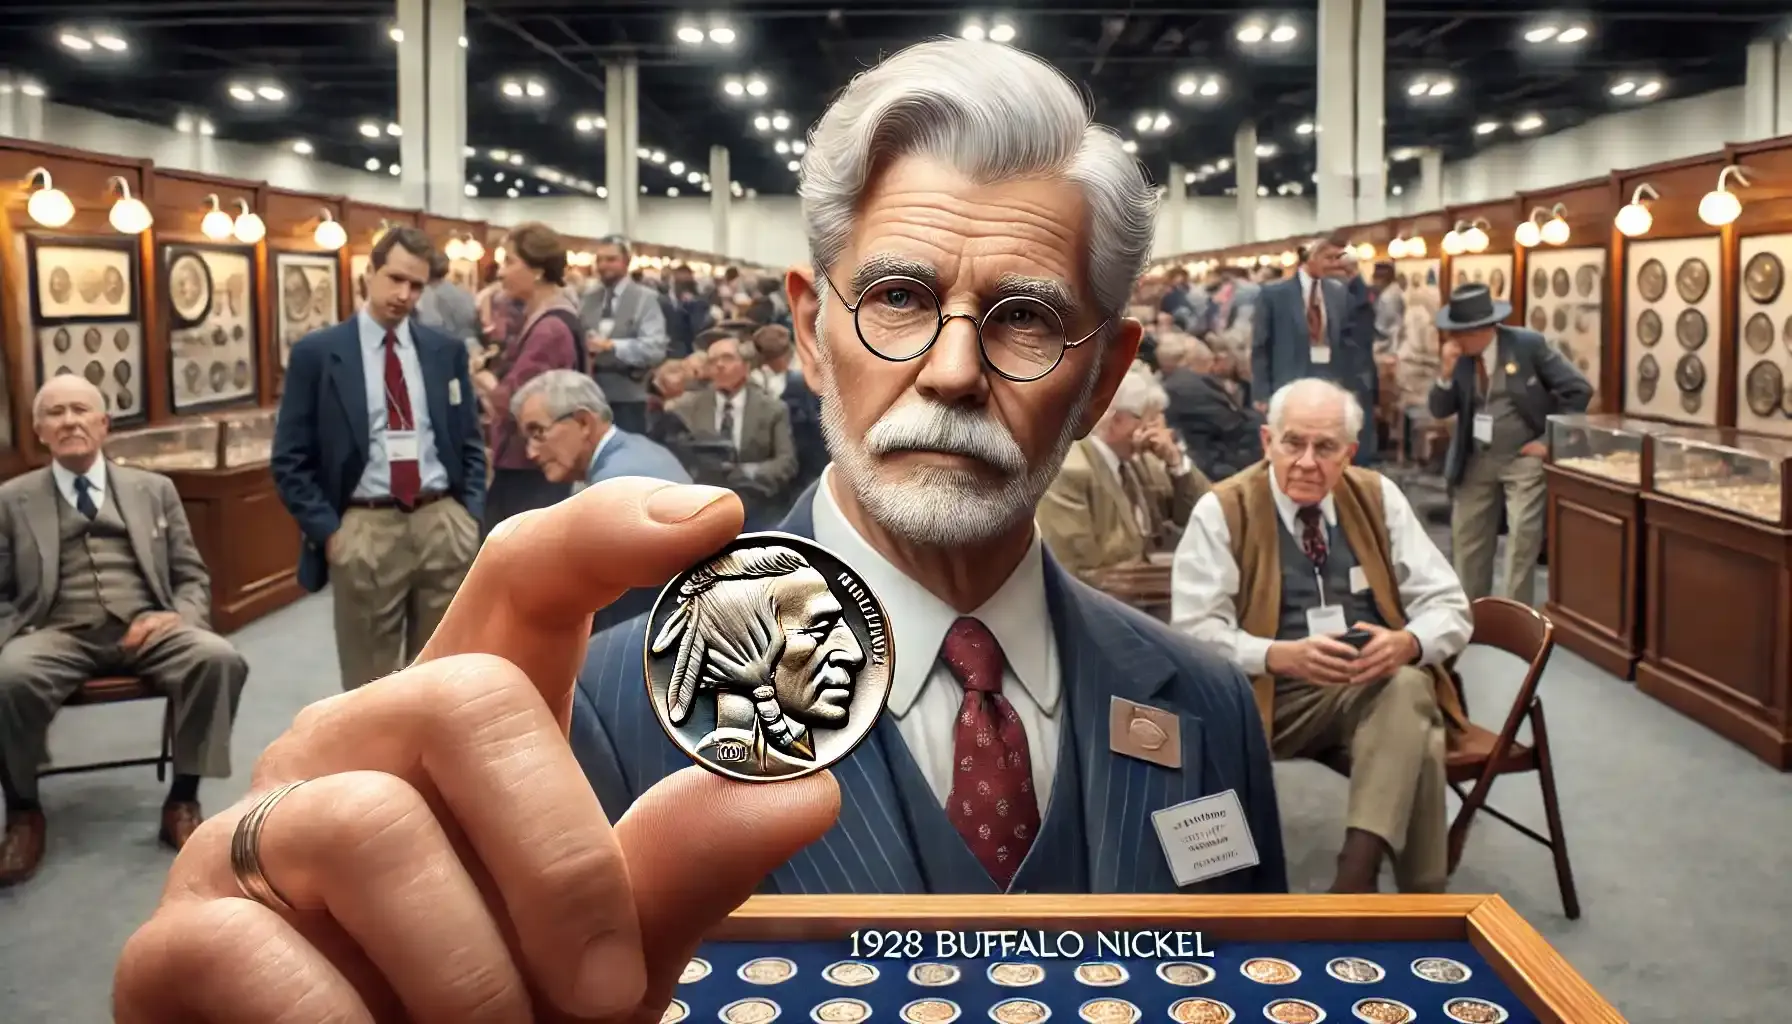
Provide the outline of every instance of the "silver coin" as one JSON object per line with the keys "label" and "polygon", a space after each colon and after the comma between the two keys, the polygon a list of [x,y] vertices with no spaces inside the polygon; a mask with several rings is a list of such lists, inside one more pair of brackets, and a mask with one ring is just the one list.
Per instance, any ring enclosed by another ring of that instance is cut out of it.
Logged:
{"label": "silver coin", "polygon": [[880,974],[879,969],[874,965],[860,961],[844,960],[829,965],[822,972],[824,978],[833,984],[849,987],[861,986],[877,980]]}
{"label": "silver coin", "polygon": [[1380,965],[1361,957],[1339,957],[1328,962],[1326,966],[1327,973],[1338,980],[1354,984],[1371,984],[1381,982],[1385,976],[1385,971]]}
{"label": "silver coin", "polygon": [[1444,984],[1454,984],[1468,981],[1472,976],[1472,971],[1466,964],[1453,959],[1441,957],[1424,957],[1415,960],[1411,965],[1411,971],[1415,976],[1428,981]]}
{"label": "silver coin", "polygon": [[860,1024],[872,1016],[873,1010],[869,1003],[859,999],[843,998],[828,999],[812,1008],[810,1015],[814,1024]]}
{"label": "silver coin", "polygon": [[894,644],[886,611],[867,583],[838,557],[809,540],[781,533],[756,533],[739,536],[716,554],[667,583],[650,614],[644,669],[650,699],[666,735],[698,764],[726,777],[748,782],[788,780],[820,771],[845,758],[868,735],[886,705],[893,676]]}

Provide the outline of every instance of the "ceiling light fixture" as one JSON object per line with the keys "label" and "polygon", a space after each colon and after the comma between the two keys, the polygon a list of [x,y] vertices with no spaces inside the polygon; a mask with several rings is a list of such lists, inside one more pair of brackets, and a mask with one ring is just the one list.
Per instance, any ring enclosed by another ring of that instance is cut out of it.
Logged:
{"label": "ceiling light fixture", "polygon": [[371,172],[376,172],[380,170],[382,165],[381,161],[376,157],[369,157],[364,163],[364,167]]}
{"label": "ceiling light fixture", "polygon": [[1433,98],[1441,98],[1452,94],[1455,90],[1455,84],[1453,80],[1447,79],[1442,79],[1431,84],[1426,91],[1427,96]]}
{"label": "ceiling light fixture", "polygon": [[1391,259],[1399,259],[1407,257],[1408,241],[1404,236],[1398,236],[1387,244],[1387,253]]}
{"label": "ceiling light fixture", "polygon": [[1500,128],[1500,124],[1495,121],[1482,121],[1475,126],[1475,133],[1480,136],[1484,136],[1494,133]]}
{"label": "ceiling light fixture", "polygon": [[201,223],[201,232],[208,238],[220,241],[230,237],[234,229],[235,219],[221,208],[221,201],[216,193],[207,196],[206,200],[210,205],[209,211],[205,213]]}
{"label": "ceiling light fixture", "polygon": [[1303,121],[1296,126],[1295,130],[1296,134],[1305,136],[1313,134],[1315,130],[1315,125],[1310,121]]}
{"label": "ceiling light fixture", "polygon": [[304,139],[298,139],[293,142],[291,146],[293,152],[302,156],[309,156],[314,154],[315,150],[313,144]]}
{"label": "ceiling light fixture", "polygon": [[807,149],[806,142],[800,140],[796,140],[791,143],[791,148],[793,153],[799,156],[805,154]]}
{"label": "ceiling light fixture", "polygon": [[1631,79],[1624,79],[1612,85],[1608,90],[1610,95],[1617,97],[1623,97],[1635,92],[1637,88],[1637,83]]}
{"label": "ceiling light fixture", "polygon": [[737,78],[725,78],[722,84],[722,87],[725,94],[731,97],[738,98],[745,95],[745,87],[743,82]]}
{"label": "ceiling light fixture", "polygon": [[1277,155],[1279,149],[1272,143],[1259,143],[1255,149],[1255,155],[1260,158],[1271,158]]}
{"label": "ceiling light fixture", "polygon": [[790,153],[790,144],[785,140],[780,139],[775,144],[774,148],[776,153],[782,155]]}
{"label": "ceiling light fixture", "polygon": [[1535,207],[1525,220],[1516,227],[1513,240],[1518,247],[1531,248],[1541,244],[1541,232],[1540,228],[1541,218],[1547,218],[1550,212],[1542,207]]}
{"label": "ceiling light fixture", "polygon": [[457,40],[459,48],[466,49],[469,45],[468,38],[464,35],[460,35]]}
{"label": "ceiling light fixture", "polygon": [[1264,23],[1259,20],[1250,20],[1239,26],[1235,33],[1235,38],[1238,42],[1248,45],[1254,45],[1261,42],[1266,38],[1268,31]]}
{"label": "ceiling light fixture", "polygon": [[313,239],[316,245],[323,249],[332,251],[340,249],[347,241],[347,234],[341,223],[336,220],[330,210],[326,207],[321,209],[322,218],[314,231]]}
{"label": "ceiling light fixture", "polygon": [[1557,202],[1551,212],[1550,219],[1543,223],[1540,230],[1540,238],[1543,243],[1553,246],[1561,246],[1566,244],[1571,236],[1571,227],[1565,218],[1566,206]]}
{"label": "ceiling light fixture", "polygon": [[240,84],[231,84],[228,89],[228,94],[234,99],[242,103],[253,103],[256,98],[255,92],[247,86]]}
{"label": "ceiling light fixture", "polygon": [[1443,237],[1441,247],[1444,254],[1453,256],[1462,254],[1466,248],[1464,237],[1464,230],[1467,226],[1465,221],[1457,221],[1453,227]]}
{"label": "ceiling light fixture", "polygon": [[388,29],[387,35],[390,40],[395,43],[402,43],[405,38],[405,34],[402,28],[394,26]]}
{"label": "ceiling light fixture", "polygon": [[607,199],[608,195],[607,187],[603,186],[597,186],[595,193],[598,198],[603,199]]}
{"label": "ceiling light fixture", "polygon": [[520,191],[513,187],[506,191],[507,197],[514,199],[520,197]]}
{"label": "ceiling light fixture", "polygon": [[1526,134],[1540,130],[1545,124],[1544,118],[1538,114],[1529,114],[1514,123],[1514,129],[1521,134]]}
{"label": "ceiling light fixture", "polygon": [[549,185],[538,185],[538,194],[547,194],[550,190]]}
{"label": "ceiling light fixture", "polygon": [[1477,218],[1470,225],[1468,230],[1464,232],[1462,239],[1465,250],[1470,253],[1475,254],[1484,253],[1491,243],[1490,232],[1491,224],[1483,218]]}
{"label": "ceiling light fixture", "polygon": [[1590,34],[1588,29],[1582,25],[1574,25],[1562,31],[1555,36],[1555,43],[1563,45],[1571,45],[1585,40]]}
{"label": "ceiling light fixture", "polygon": [[731,46],[737,39],[735,30],[726,25],[715,25],[709,29],[708,36],[709,41],[721,46]]}
{"label": "ceiling light fixture", "polygon": [[703,31],[695,25],[685,23],[678,26],[676,30],[676,36],[679,41],[688,45],[698,45],[702,43],[705,37]]}
{"label": "ceiling light fixture", "polygon": [[389,174],[394,177],[399,177],[402,173],[401,165],[397,163],[392,163],[387,169]]}
{"label": "ceiling light fixture", "polygon": [[961,29],[961,36],[967,40],[976,41],[984,41],[987,37],[986,30],[980,21],[973,19],[966,22]]}
{"label": "ceiling light fixture", "polygon": [[1663,83],[1658,79],[1654,79],[1640,85],[1635,92],[1636,99],[1649,99],[1659,94],[1663,88]]}
{"label": "ceiling light fixture", "polygon": [[1132,154],[1138,153],[1138,144],[1135,140],[1129,139],[1125,139],[1122,144],[1123,153]]}
{"label": "ceiling light fixture", "polygon": [[478,195],[478,187],[474,184],[469,182],[465,185],[463,190],[465,195],[470,198],[476,198]]}
{"label": "ceiling light fixture", "polygon": [[668,187],[666,191],[667,196],[671,198],[677,198],[680,194],[680,190],[676,186],[672,187]]}
{"label": "ceiling light fixture", "polygon": [[524,90],[527,97],[534,99],[540,99],[545,97],[547,92],[545,85],[539,80],[532,79],[524,84]]}
{"label": "ceiling light fixture", "polygon": [[1556,37],[1560,30],[1556,25],[1544,23],[1530,28],[1524,34],[1524,38],[1528,43],[1537,44],[1546,42]]}
{"label": "ceiling light fixture", "polygon": [[201,118],[198,122],[197,128],[200,135],[206,137],[210,137],[215,135],[216,129],[214,125],[209,119]]}
{"label": "ceiling light fixture", "polygon": [[58,42],[67,49],[78,52],[88,52],[94,49],[94,44],[85,37],[71,31],[63,30],[58,37]]}
{"label": "ceiling light fixture", "polygon": [[1298,36],[1298,28],[1291,22],[1280,22],[1270,33],[1268,38],[1271,43],[1280,44],[1292,43]]}
{"label": "ceiling light fixture", "polygon": [[93,40],[100,48],[115,53],[121,53],[128,50],[128,42],[123,38],[113,33],[103,31],[95,33]]}
{"label": "ceiling light fixture", "polygon": [[790,160],[787,164],[787,169],[792,172],[797,172],[800,168],[800,162],[796,160]]}
{"label": "ceiling light fixture", "polygon": [[1741,213],[1741,202],[1734,193],[1728,191],[1727,182],[1732,175],[1745,187],[1753,186],[1741,166],[1733,164],[1723,168],[1720,172],[1716,188],[1701,199],[1698,208],[1699,218],[1710,226],[1720,227],[1734,222]]}
{"label": "ceiling light fixture", "polygon": [[1644,203],[1646,192],[1648,199],[1659,199],[1659,193],[1645,181],[1637,186],[1629,204],[1620,209],[1614,219],[1614,226],[1626,237],[1638,237],[1644,235],[1652,228],[1653,220],[1652,213]]}
{"label": "ceiling light fixture", "polygon": [[398,124],[394,122],[389,122],[385,127],[385,134],[394,137],[401,137],[403,133],[402,127]]}
{"label": "ceiling light fixture", "polygon": [[521,83],[513,80],[506,80],[500,84],[500,90],[503,95],[509,98],[521,98],[524,94],[524,90]]}
{"label": "ceiling light fixture", "polygon": [[690,184],[700,184],[703,180],[703,176],[696,171],[692,171],[687,174],[686,179]]}
{"label": "ceiling light fixture", "polygon": [[286,97],[284,89],[276,84],[266,83],[256,88],[256,95],[264,101],[276,103],[284,101]]}
{"label": "ceiling light fixture", "polygon": [[676,175],[685,173],[685,164],[681,161],[672,161],[667,167],[669,173]]}
{"label": "ceiling light fixture", "polygon": [[771,126],[771,119],[765,115],[761,114],[754,118],[752,123],[755,130],[762,132],[769,130]]}
{"label": "ceiling light fixture", "polygon": [[768,93],[769,87],[763,79],[758,77],[752,77],[745,84],[746,93],[750,96],[755,97],[763,97]]}
{"label": "ceiling light fixture", "polygon": [[375,139],[379,138],[382,134],[379,126],[371,122],[363,121],[358,126],[358,130],[359,134],[366,138]]}
{"label": "ceiling light fixture", "polygon": [[526,162],[524,156],[519,153],[512,153],[508,159],[508,163],[514,166],[520,166]]}
{"label": "ceiling light fixture", "polygon": [[655,164],[664,164],[667,159],[666,154],[662,151],[657,149],[650,152],[648,159]]}
{"label": "ceiling light fixture", "polygon": [[266,227],[262,218],[252,210],[246,200],[239,198],[237,201],[240,211],[234,222],[233,229],[234,237],[243,244],[253,245],[261,241],[266,236]]}
{"label": "ceiling light fixture", "polygon": [[771,126],[773,130],[781,132],[788,130],[791,124],[791,120],[788,115],[781,113],[776,113],[771,119]]}
{"label": "ceiling light fixture", "polygon": [[108,189],[115,188],[119,194],[110,211],[108,219],[114,229],[126,235],[136,235],[148,229],[153,223],[153,216],[145,204],[131,194],[128,183],[123,177],[113,176],[107,181]]}
{"label": "ceiling light fixture", "polygon": [[505,172],[501,170],[493,173],[493,181],[501,183],[507,178]]}
{"label": "ceiling light fixture", "polygon": [[1016,38],[1016,30],[1013,25],[1005,21],[998,21],[989,28],[988,37],[990,41],[1001,44],[1011,43]]}

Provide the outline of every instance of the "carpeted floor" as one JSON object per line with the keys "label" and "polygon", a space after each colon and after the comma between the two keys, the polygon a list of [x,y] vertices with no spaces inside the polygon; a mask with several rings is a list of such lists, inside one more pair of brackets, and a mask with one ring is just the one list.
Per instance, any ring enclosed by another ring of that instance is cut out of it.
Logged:
{"label": "carpeted floor", "polygon": [[[1489,818],[1478,823],[1452,890],[1501,893],[1634,1022],[1734,1022],[1782,1019],[1792,990],[1792,890],[1786,866],[1792,854],[1792,776],[1775,773],[1738,748],[1564,651],[1558,651],[1540,691],[1548,708],[1571,851],[1584,907],[1580,922],[1564,920],[1548,852]],[[86,1024],[109,1019],[110,974],[118,949],[155,904],[171,856],[153,838],[162,789],[148,768],[45,780],[44,793],[51,828],[48,862],[31,884],[0,893],[0,1019],[9,1024]],[[252,759],[304,705],[337,691],[328,598],[312,598],[249,626],[233,638],[253,669],[235,737],[236,777],[201,791],[208,804],[221,807],[244,792]],[[1346,782],[1318,764],[1280,764],[1277,774],[1293,885],[1298,892],[1324,889],[1342,831]],[[135,708],[78,709],[62,716],[52,734],[52,752],[65,761],[123,756],[153,744],[158,711],[148,704]],[[1484,720],[1504,712],[1518,683],[1519,664],[1503,655],[1473,650],[1464,658],[1471,705]],[[1541,829],[1542,817],[1535,779],[1520,776],[1495,785],[1492,802]]]}

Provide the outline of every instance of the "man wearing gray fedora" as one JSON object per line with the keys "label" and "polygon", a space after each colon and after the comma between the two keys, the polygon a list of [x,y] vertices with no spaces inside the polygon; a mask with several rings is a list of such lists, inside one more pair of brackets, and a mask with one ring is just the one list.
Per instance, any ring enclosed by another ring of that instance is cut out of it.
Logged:
{"label": "man wearing gray fedora", "polygon": [[1589,382],[1537,332],[1501,323],[1511,314],[1511,304],[1493,300],[1486,285],[1470,284],[1456,288],[1435,318],[1440,334],[1440,376],[1430,391],[1428,405],[1434,417],[1458,417],[1444,471],[1453,495],[1451,530],[1454,568],[1471,601],[1493,593],[1494,563],[1503,501],[1508,531],[1503,595],[1531,605],[1544,523],[1547,416],[1586,410],[1593,392]]}

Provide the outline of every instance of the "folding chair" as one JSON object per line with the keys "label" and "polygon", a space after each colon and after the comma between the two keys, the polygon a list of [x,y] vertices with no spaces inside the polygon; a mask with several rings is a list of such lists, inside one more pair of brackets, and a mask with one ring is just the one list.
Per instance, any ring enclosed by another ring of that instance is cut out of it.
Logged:
{"label": "folding chair", "polygon": [[[64,707],[89,706],[165,698],[165,694],[157,691],[137,677],[104,677],[86,681],[66,702]],[[127,759],[74,765],[52,765],[39,770],[39,777],[154,765],[158,781],[166,781],[166,774],[172,761],[173,704],[169,700],[163,718],[160,750],[156,757]]]}
{"label": "folding chair", "polygon": [[[1566,917],[1578,920],[1581,912],[1566,846],[1543,707],[1536,691],[1553,648],[1553,625],[1546,616],[1520,602],[1490,596],[1473,602],[1474,630],[1470,643],[1500,649],[1528,663],[1522,684],[1499,733],[1472,724],[1458,746],[1447,754],[1447,779],[1463,804],[1451,827],[1449,837],[1449,866],[1452,874],[1460,861],[1470,824],[1477,812],[1484,811],[1552,851]],[[1501,775],[1537,771],[1549,834],[1543,836],[1486,803],[1493,781]],[[1528,718],[1532,735],[1531,746],[1517,741],[1519,725]],[[1461,787],[1473,783],[1467,794]]]}

